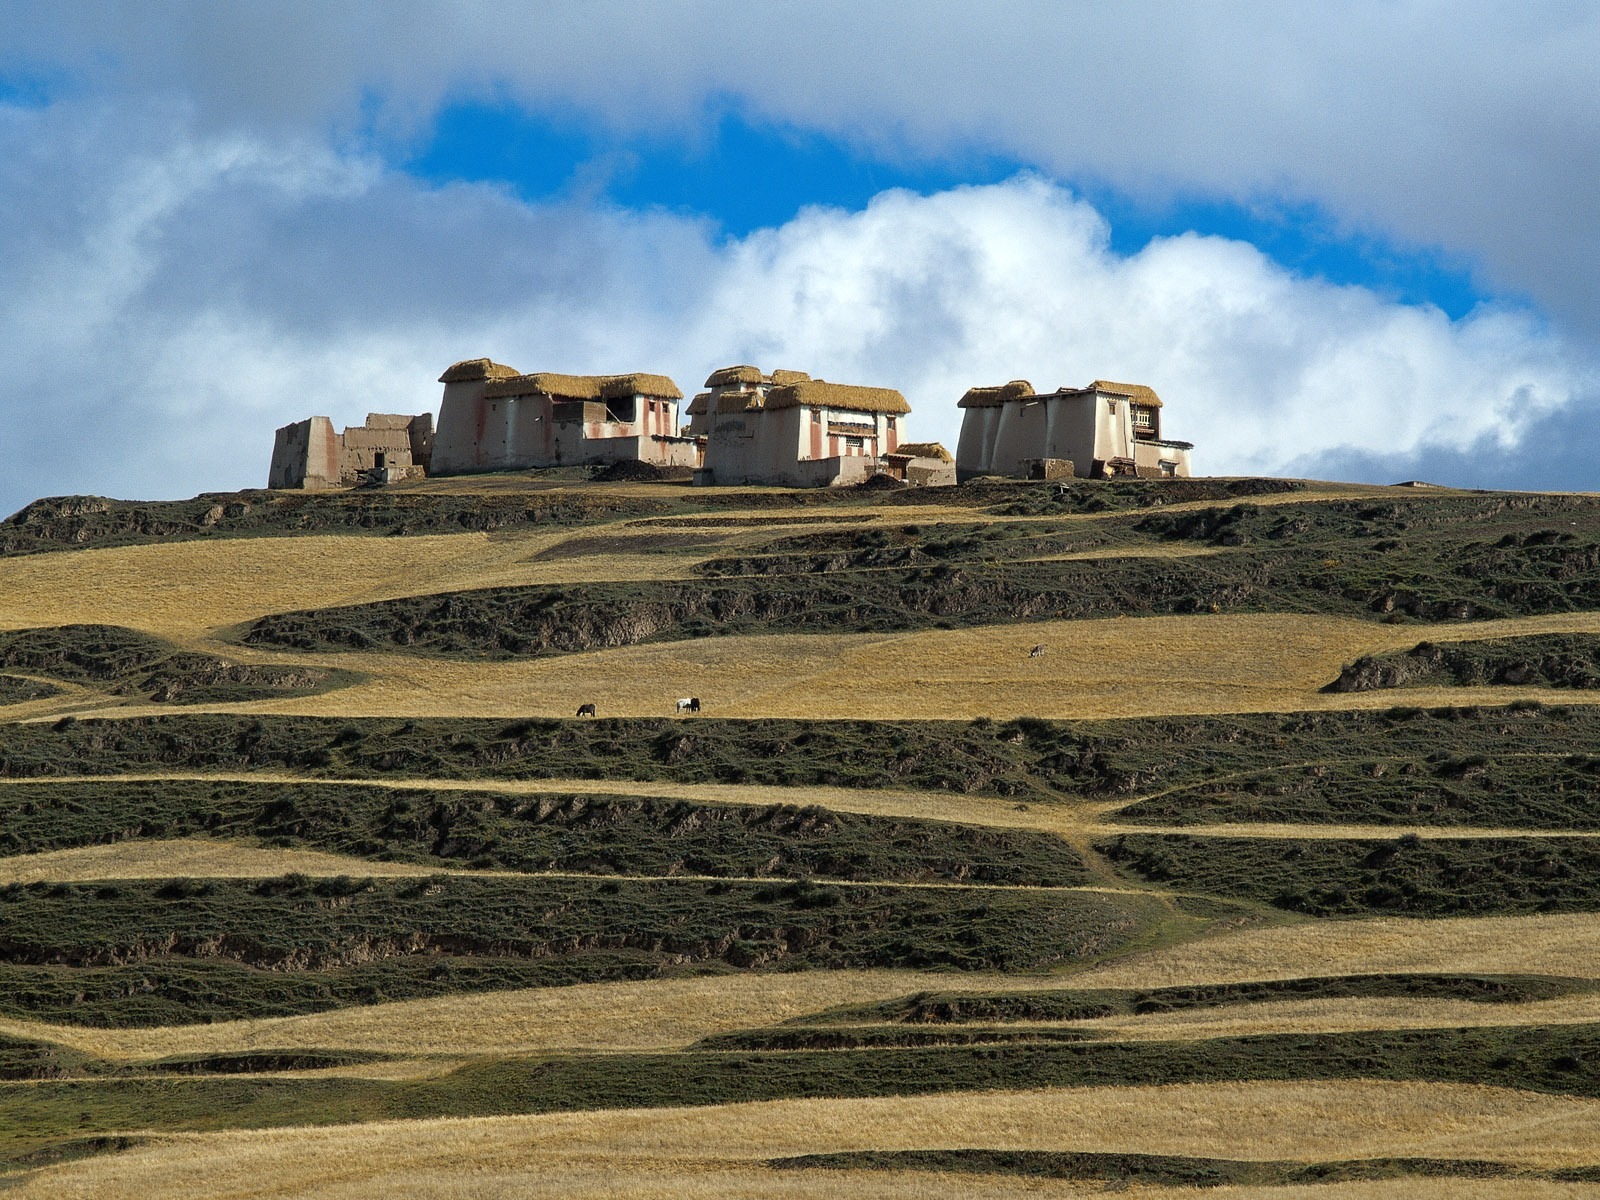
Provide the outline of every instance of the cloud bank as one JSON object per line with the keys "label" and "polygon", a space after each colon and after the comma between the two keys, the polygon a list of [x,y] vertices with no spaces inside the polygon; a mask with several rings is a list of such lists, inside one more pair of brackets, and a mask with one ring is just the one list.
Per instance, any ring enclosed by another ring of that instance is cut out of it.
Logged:
{"label": "cloud bank", "polygon": [[955,442],[958,397],[967,386],[1026,376],[1042,389],[1102,377],[1150,382],[1167,398],[1169,434],[1197,442],[1197,468],[1208,473],[1302,471],[1357,464],[1369,469],[1522,454],[1529,429],[1588,403],[1596,388],[1593,362],[1523,309],[1484,305],[1459,321],[1364,290],[1293,276],[1245,243],[1191,235],[1157,240],[1132,256],[1112,252],[1104,219],[1087,203],[1039,176],[936,194],[883,193],[861,212],[809,208],[781,227],[726,241],[712,224],[668,213],[524,202],[488,185],[425,186],[369,156],[343,153],[297,131],[216,127],[192,106],[166,98],[135,106],[71,97],[40,108],[0,107],[0,203],[12,224],[0,241],[0,343],[11,349],[0,404],[10,469],[0,481],[0,510],[64,491],[170,496],[263,483],[274,426],[317,412],[354,424],[369,410],[420,411],[437,405],[437,373],[452,360],[486,354],[526,370],[665,370],[690,390],[714,367],[738,360],[803,369],[834,379],[900,387],[915,406],[915,435]]}
{"label": "cloud bank", "polygon": [[1352,226],[1459,257],[1489,293],[1524,295],[1558,320],[1600,339],[1591,281],[1600,273],[1600,191],[1600,9],[1586,2],[1450,5],[1433,0],[1357,0],[1334,7],[1248,0],[1225,3],[900,0],[710,5],[696,0],[460,0],[330,5],[300,0],[265,5],[214,0],[14,1],[0,17],[0,68],[69,73],[93,90],[188,96],[202,127],[268,132],[376,129],[399,138],[426,128],[429,115],[450,98],[496,98],[621,129],[673,130],[692,138],[709,111],[731,107],[759,119],[847,138],[887,156],[940,155],[974,148],[1013,156],[1056,178],[1100,181],[1158,202],[1195,193],[1268,203],[1312,203]]}

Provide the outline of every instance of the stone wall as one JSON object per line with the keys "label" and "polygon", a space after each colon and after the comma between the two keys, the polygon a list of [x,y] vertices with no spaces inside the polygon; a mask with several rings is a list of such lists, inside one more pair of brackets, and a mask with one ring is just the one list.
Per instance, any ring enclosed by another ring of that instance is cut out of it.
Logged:
{"label": "stone wall", "polygon": [[347,427],[342,434],[335,433],[330,419],[319,415],[277,429],[267,487],[278,489],[322,489],[354,485],[375,469],[384,472],[384,480],[420,477],[426,473],[430,461],[434,437],[432,414],[414,415],[372,413],[363,426]]}

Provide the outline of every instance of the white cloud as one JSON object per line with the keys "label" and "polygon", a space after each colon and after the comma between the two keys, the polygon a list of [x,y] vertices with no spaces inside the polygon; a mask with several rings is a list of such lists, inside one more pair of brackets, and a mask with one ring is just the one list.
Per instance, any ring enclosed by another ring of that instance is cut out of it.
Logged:
{"label": "white cloud", "polygon": [[1275,471],[1342,451],[1371,456],[1499,443],[1514,454],[1523,425],[1594,390],[1591,362],[1521,311],[1485,308],[1456,323],[1435,309],[1400,306],[1366,290],[1293,277],[1244,243],[1189,236],[1158,241],[1129,258],[1110,251],[1104,220],[1089,206],[1040,178],[926,196],[887,192],[861,212],[809,209],[784,226],[723,243],[709,226],[669,214],[528,205],[483,185],[430,189],[365,159],[343,158],[298,136],[199,131],[183,108],[134,110],[74,101],[28,112],[0,109],[0,267],[19,284],[0,295],[0,343],[11,348],[0,397],[9,468],[0,483],[0,509],[66,490],[164,496],[261,483],[275,425],[319,411],[352,423],[369,410],[419,411],[437,404],[436,374],[453,359],[487,353],[527,370],[666,370],[690,390],[713,367],[740,360],[805,369],[828,378],[901,387],[916,406],[916,436],[955,440],[956,400],[968,385],[1025,376],[1042,388],[1106,377],[1150,382],[1166,397],[1168,433],[1197,441],[1204,472]]}
{"label": "white cloud", "polygon": [[539,112],[578,113],[623,127],[697,129],[707,108],[730,103],[760,117],[857,140],[889,154],[937,154],[974,146],[1016,156],[1062,179],[1099,179],[1157,201],[1187,193],[1314,202],[1352,225],[1459,256],[1479,271],[1488,292],[1523,294],[1589,337],[1600,337],[1591,284],[1600,268],[1595,181],[1600,157],[1600,8],[1587,3],[1442,5],[1435,0],[1359,0],[1334,7],[1259,0],[1221,4],[1135,0],[1119,4],[946,0],[725,4],[685,0],[509,0],[331,5],[296,0],[270,5],[203,0],[62,4],[16,0],[0,18],[0,61],[76,69],[95,86],[180,93],[193,99],[203,126],[324,131],[329,121],[350,127],[374,112],[385,129],[425,128],[425,116],[450,95],[506,96]]}
{"label": "white cloud", "polygon": [[1022,179],[1001,186],[961,189],[925,198],[905,193],[882,194],[861,214],[816,209],[731,247],[689,346],[854,380],[902,387],[915,403],[919,432],[953,440],[959,425],[953,403],[967,386],[1025,376],[1040,388],[1084,384],[1096,377],[1149,382],[1166,398],[1169,435],[1197,441],[1201,469],[1216,473],[1270,472],[1347,447],[1401,455],[1426,446],[1464,447],[1486,437],[1512,447],[1528,420],[1570,403],[1595,383],[1592,367],[1524,312],[1485,307],[1454,323],[1436,308],[1399,305],[1366,290],[1292,276],[1245,243],[1192,235],[1156,241],[1129,258],[1109,250],[1106,227],[1091,207],[1041,179]]}

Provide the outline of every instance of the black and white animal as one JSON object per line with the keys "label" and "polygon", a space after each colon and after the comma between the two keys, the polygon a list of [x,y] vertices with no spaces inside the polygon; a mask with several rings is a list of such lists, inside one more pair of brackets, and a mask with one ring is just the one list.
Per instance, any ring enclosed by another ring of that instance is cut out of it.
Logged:
{"label": "black and white animal", "polygon": [[584,703],[578,707],[575,715],[579,717],[597,717],[596,705],[593,703]]}
{"label": "black and white animal", "polygon": [[1034,658],[1042,656],[1045,652],[1046,648],[1044,644],[1035,644],[1029,652],[1029,658]]}
{"label": "black and white animal", "polygon": [[679,698],[676,702],[676,710],[679,715],[685,712],[698,713],[701,709],[701,703],[698,697],[688,697],[684,698]]}

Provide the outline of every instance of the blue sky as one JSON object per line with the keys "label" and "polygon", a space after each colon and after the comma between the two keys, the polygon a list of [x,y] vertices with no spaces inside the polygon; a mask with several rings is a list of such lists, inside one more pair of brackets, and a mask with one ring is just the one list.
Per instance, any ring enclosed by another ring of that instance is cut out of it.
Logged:
{"label": "blue sky", "polygon": [[914,405],[917,436],[954,441],[965,387],[1022,376],[1045,388],[1107,376],[1151,383],[1166,398],[1169,431],[1196,442],[1198,470],[1523,487],[1600,488],[1587,448],[1600,440],[1600,314],[1593,302],[1600,215],[1600,12],[1585,4],[1443,6],[1418,0],[1319,7],[1265,3],[830,3],[748,5],[632,0],[352,5],[10,0],[0,13],[0,339],[9,359],[0,390],[7,456],[0,510],[67,491],[158,497],[260,484],[275,426],[317,412],[354,424],[368,411],[435,407],[438,372],[453,359],[486,354],[526,370],[664,371],[691,393],[710,368],[741,360],[902,389]]}
{"label": "blue sky", "polygon": [[[411,146],[385,148],[400,170],[435,184],[474,180],[506,186],[528,202],[577,197],[634,209],[660,207],[686,216],[709,218],[728,236],[742,237],[759,228],[784,225],[808,204],[860,210],[877,194],[894,188],[929,194],[963,185],[997,184],[1035,168],[1031,163],[974,145],[931,156],[887,155],[827,134],[748,119],[733,111],[714,112],[693,130],[622,135],[570,114],[531,112],[515,104],[466,101],[441,107],[427,133]],[[1064,180],[1099,209],[1110,224],[1110,246],[1120,254],[1134,254],[1154,238],[1192,232],[1250,242],[1294,272],[1372,288],[1406,304],[1434,304],[1456,319],[1490,297],[1475,286],[1468,263],[1438,248],[1392,243],[1378,229],[1354,229],[1311,202],[1285,203],[1262,197],[1253,202],[1180,194],[1152,204],[1096,179]],[[752,181],[750,186],[728,186],[730,178]]]}

